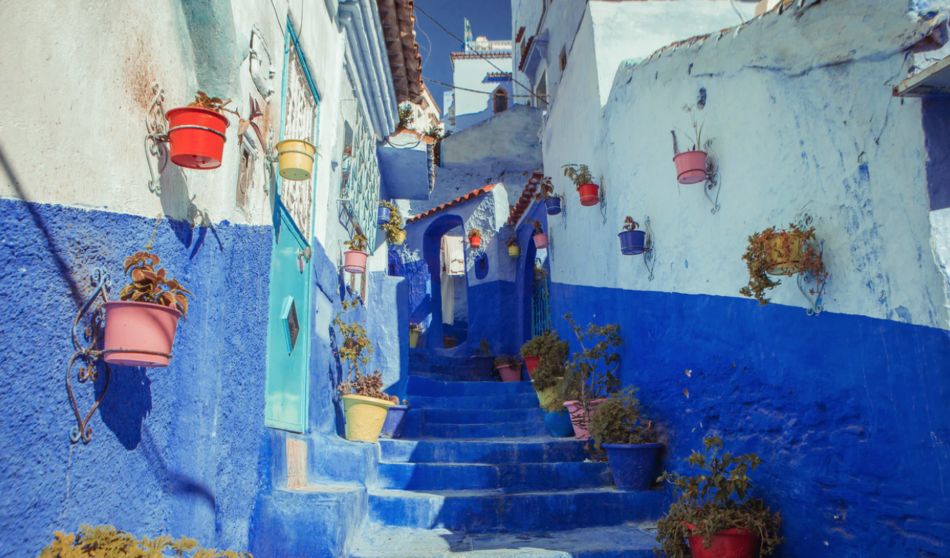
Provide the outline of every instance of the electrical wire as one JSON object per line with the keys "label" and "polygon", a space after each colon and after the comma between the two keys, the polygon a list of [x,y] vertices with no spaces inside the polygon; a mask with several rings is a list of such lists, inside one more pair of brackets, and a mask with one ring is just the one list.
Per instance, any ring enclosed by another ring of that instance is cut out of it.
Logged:
{"label": "electrical wire", "polygon": [[735,0],[730,0],[731,5],[734,10],[737,14],[739,18],[742,23],[746,23],[744,17],[738,8],[736,4]]}

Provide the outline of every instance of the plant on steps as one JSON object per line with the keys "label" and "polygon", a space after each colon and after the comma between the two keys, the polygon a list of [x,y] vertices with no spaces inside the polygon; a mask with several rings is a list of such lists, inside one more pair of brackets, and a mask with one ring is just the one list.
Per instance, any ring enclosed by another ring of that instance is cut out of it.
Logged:
{"label": "plant on steps", "polygon": [[579,194],[582,206],[593,206],[599,203],[598,185],[594,183],[594,179],[587,165],[583,164],[572,164],[563,165],[564,176],[568,177],[574,184]]}
{"label": "plant on steps", "polygon": [[341,317],[357,305],[356,301],[342,301],[343,308],[334,318],[333,325],[343,337],[343,341],[337,352],[341,362],[347,369],[347,378],[338,388],[343,400],[346,419],[345,432],[347,440],[373,442],[377,440],[387,414],[388,408],[399,403],[398,397],[386,395],[382,390],[383,382],[381,373],[378,369],[372,374],[365,374],[363,370],[375,351],[361,323],[346,323]]}
{"label": "plant on steps", "polygon": [[357,233],[350,240],[343,243],[351,249],[344,252],[345,261],[344,262],[344,270],[351,273],[357,274],[361,274],[365,273],[366,263],[368,257],[367,248],[367,239],[362,235]]}
{"label": "plant on steps", "polygon": [[159,558],[168,557],[183,558],[187,556],[193,558],[253,558],[251,554],[246,552],[222,551],[201,548],[198,541],[184,537],[176,540],[166,534],[153,539],[146,537],[139,538],[108,525],[100,526],[81,525],[79,535],[56,531],[54,535],[54,540],[40,552],[39,558]]}
{"label": "plant on steps", "polygon": [[475,349],[474,354],[472,358],[473,362],[474,372],[477,376],[488,376],[492,375],[494,366],[494,358],[491,354],[492,350],[487,340],[481,339],[479,347]]}
{"label": "plant on steps", "polygon": [[749,496],[755,487],[746,473],[763,463],[755,453],[736,456],[730,453],[718,454],[723,445],[720,437],[706,437],[704,441],[705,455],[695,451],[684,461],[701,470],[700,475],[688,477],[666,471],[658,480],[670,482],[679,496],[671,506],[667,515],[657,522],[657,541],[661,547],[654,550],[658,555],[661,551],[670,558],[685,558],[691,554],[695,558],[720,556],[727,548],[733,551],[728,555],[735,558],[754,558],[760,551],[763,556],[771,555],[784,538],[778,536],[782,520],[780,512],[772,513],[763,500]]}
{"label": "plant on steps", "polygon": [[401,213],[396,205],[389,201],[382,200],[379,205],[389,210],[389,221],[379,227],[386,233],[388,243],[396,245],[400,245],[404,243],[406,238],[406,233],[404,229]]}
{"label": "plant on steps", "polygon": [[648,490],[656,476],[656,464],[658,453],[662,446],[658,441],[658,436],[653,423],[644,416],[640,402],[636,396],[637,389],[630,386],[609,397],[599,405],[589,420],[589,431],[594,443],[594,450],[598,452],[606,450],[612,475],[618,488],[622,490]]}
{"label": "plant on steps", "polygon": [[517,357],[501,354],[494,359],[494,366],[496,370],[500,375],[503,382],[515,382],[521,380],[521,362]]}
{"label": "plant on steps", "polygon": [[813,243],[815,239],[814,228],[804,230],[791,223],[788,229],[781,230],[771,227],[748,238],[749,243],[743,258],[746,263],[750,277],[748,285],[740,290],[740,294],[758,300],[761,305],[766,305],[771,301],[764,296],[764,292],[781,284],[781,281],[774,281],[769,276],[782,275],[790,276],[799,273],[817,281],[818,285],[812,293],[820,290],[828,275],[824,268],[821,254],[815,248]]}
{"label": "plant on steps", "polygon": [[[615,349],[622,344],[619,324],[597,326],[591,322],[585,330],[572,318],[572,312],[563,317],[570,325],[581,346],[582,351],[574,353],[572,360],[567,364],[565,376],[561,383],[560,393],[566,407],[570,413],[576,436],[579,440],[589,440],[588,423],[596,406],[602,402],[607,395],[616,391],[621,384],[613,374],[619,366],[620,358]],[[604,373],[598,373],[598,368],[602,361],[604,366]],[[585,344],[594,343],[589,349]],[[610,365],[616,365],[612,370]]]}
{"label": "plant on steps", "polygon": [[409,328],[410,344],[410,348],[416,348],[418,344],[418,340],[422,332],[422,326],[417,323],[410,323]]}
{"label": "plant on steps", "polygon": [[564,363],[567,359],[569,354],[569,344],[561,339],[555,331],[551,330],[533,338],[522,347],[520,352],[526,363],[534,384],[534,388],[538,392],[542,408],[547,404],[542,394],[551,394],[547,398],[554,395],[554,389],[565,374]]}

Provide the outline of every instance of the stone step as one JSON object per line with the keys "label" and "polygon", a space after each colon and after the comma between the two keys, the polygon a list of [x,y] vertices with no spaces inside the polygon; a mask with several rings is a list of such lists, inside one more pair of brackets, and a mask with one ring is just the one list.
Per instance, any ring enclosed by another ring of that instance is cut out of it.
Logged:
{"label": "stone step", "polygon": [[428,424],[435,423],[467,424],[492,423],[527,422],[543,422],[545,414],[544,410],[536,406],[535,408],[497,410],[469,409],[445,409],[409,410],[410,414],[415,412],[424,418],[424,422]]}
{"label": "stone step", "polygon": [[409,371],[409,378],[416,377],[439,381],[454,382],[458,381],[477,382],[499,382],[499,378],[492,375],[476,375],[473,373],[467,373],[465,374],[459,373],[439,372]]}
{"label": "stone step", "polygon": [[547,490],[563,490],[612,486],[613,482],[607,463],[585,462],[566,462],[560,463],[491,464],[432,464],[410,463],[379,463],[378,488],[421,491],[441,490],[501,489],[508,492],[517,492]]}
{"label": "stone step", "polygon": [[451,396],[444,397],[411,395],[406,397],[412,408],[421,409],[463,409],[476,410],[480,409],[493,410],[516,409],[530,409],[540,407],[536,394],[532,392],[512,395],[484,396],[463,396],[459,397]]}
{"label": "stone step", "polygon": [[375,524],[367,525],[361,532],[359,541],[351,554],[352,558],[611,558],[654,558],[655,527],[648,523],[626,523],[618,526],[587,528],[562,531],[507,534],[477,534],[457,533],[444,529],[423,530],[406,527],[389,527]]}
{"label": "stone step", "polygon": [[422,437],[454,439],[465,438],[512,438],[535,437],[546,437],[550,435],[543,421],[470,424],[431,423],[427,421],[422,424]]}
{"label": "stone step", "polygon": [[492,397],[508,395],[521,395],[530,394],[536,397],[532,382],[528,381],[516,382],[505,382],[437,381],[425,378],[409,376],[406,393],[410,396],[451,397],[466,397],[473,396]]}
{"label": "stone step", "polygon": [[666,506],[666,493],[661,489],[645,492],[624,492],[609,488],[588,488],[563,491],[526,492],[512,493],[496,490],[428,491],[420,492],[390,489],[374,489],[369,491],[369,520],[380,524],[427,529],[440,528],[476,533],[548,531],[558,531],[615,525],[633,521],[655,520],[661,516]]}
{"label": "stone step", "polygon": [[410,439],[379,439],[381,461],[393,463],[485,463],[489,464],[579,462],[585,461],[588,457],[584,442],[577,441],[573,439],[531,437],[527,438],[459,439],[451,440],[427,439],[416,440]]}

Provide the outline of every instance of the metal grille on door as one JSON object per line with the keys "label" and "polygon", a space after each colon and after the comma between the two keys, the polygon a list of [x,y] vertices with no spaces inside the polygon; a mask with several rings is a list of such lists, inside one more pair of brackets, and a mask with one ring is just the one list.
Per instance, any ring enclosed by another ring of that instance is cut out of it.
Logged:
{"label": "metal grille on door", "polygon": [[[288,74],[284,121],[283,139],[295,139],[304,140],[316,145],[315,133],[318,107],[300,61],[295,45],[291,41],[287,67]],[[308,243],[311,241],[311,219],[313,200],[313,177],[303,181],[292,181],[284,179],[281,181],[280,198]]]}

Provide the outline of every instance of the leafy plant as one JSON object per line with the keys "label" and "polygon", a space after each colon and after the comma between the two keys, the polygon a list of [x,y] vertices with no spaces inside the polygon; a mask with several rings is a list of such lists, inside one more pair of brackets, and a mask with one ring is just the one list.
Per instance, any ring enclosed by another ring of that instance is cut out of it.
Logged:
{"label": "leafy plant", "polygon": [[157,558],[168,557],[183,558],[187,556],[194,558],[253,558],[251,554],[246,552],[222,551],[201,548],[196,540],[183,537],[176,540],[166,534],[153,539],[145,537],[139,539],[132,535],[118,530],[109,525],[99,526],[81,525],[79,535],[54,532],[54,540],[40,552],[39,558]]}
{"label": "leafy plant", "polygon": [[503,354],[496,356],[493,362],[494,367],[498,368],[506,366],[517,369],[520,369],[521,361],[517,357]]}
{"label": "leafy plant", "polygon": [[[571,417],[581,428],[586,428],[594,406],[592,402],[616,391],[621,384],[613,374],[619,367],[620,356],[615,349],[622,344],[619,324],[597,326],[591,323],[584,330],[573,318],[571,312],[564,316],[578,340],[582,350],[574,353],[572,359],[566,366],[566,373],[560,385],[560,396],[565,401],[577,401],[577,410]],[[604,368],[603,373],[597,372],[602,361]],[[586,346],[593,342],[591,348]]]}
{"label": "leafy plant", "polygon": [[595,413],[589,419],[589,431],[593,439],[596,450],[601,451],[603,443],[618,444],[642,444],[655,443],[658,439],[654,424],[643,416],[642,408],[636,394],[638,390],[631,385],[599,404]]}
{"label": "leafy plant", "polygon": [[184,315],[188,313],[188,300],[185,295],[194,295],[175,280],[167,277],[165,268],[155,268],[160,262],[160,257],[147,251],[140,251],[127,258],[124,263],[125,272],[130,276],[131,282],[120,291],[119,298],[124,301],[151,303],[177,309]]}
{"label": "leafy plant", "polygon": [[364,236],[360,234],[355,234],[351,240],[344,242],[345,245],[350,247],[351,250],[362,252],[366,252],[367,240]]}
{"label": "leafy plant", "polygon": [[[663,553],[670,558],[686,558],[691,555],[685,538],[694,535],[702,536],[708,549],[715,535],[722,530],[735,528],[756,533],[761,537],[760,553],[764,556],[771,555],[777,546],[786,540],[778,535],[782,520],[780,512],[772,513],[762,500],[748,495],[756,488],[746,473],[763,463],[756,454],[734,456],[730,453],[717,454],[724,445],[719,437],[706,437],[704,441],[705,455],[694,451],[685,461],[702,472],[698,476],[687,477],[676,473],[665,472],[658,480],[670,482],[675,488],[678,498],[671,506],[667,515],[658,521],[656,540],[661,546],[653,551],[658,554]],[[687,523],[697,528],[691,531]]]}
{"label": "leafy plant", "polygon": [[422,331],[422,327],[420,324],[416,323],[410,323],[409,328],[410,331],[416,331],[420,332]]}
{"label": "leafy plant", "polygon": [[555,195],[551,177],[545,176],[539,184],[539,188],[534,197],[536,201],[542,202],[547,199],[555,197],[560,197]]}
{"label": "leafy plant", "polygon": [[405,237],[400,233],[404,232],[403,221],[401,213],[396,205],[389,201],[381,200],[380,205],[390,210],[390,221],[380,227],[386,233],[387,239],[391,244],[401,244]]}
{"label": "leafy plant", "polygon": [[[812,294],[820,290],[828,275],[824,268],[821,255],[812,244],[815,239],[814,228],[803,230],[794,224],[790,224],[788,229],[777,231],[774,226],[748,237],[749,243],[743,258],[746,262],[750,278],[748,285],[740,290],[740,294],[758,300],[761,305],[766,305],[771,301],[764,296],[764,292],[781,284],[781,281],[772,279],[769,274],[778,274],[791,275],[799,272],[810,278],[814,278],[818,283]],[[800,261],[793,261],[797,251],[800,255]]]}
{"label": "leafy plant", "polygon": [[[687,138],[692,141],[692,146],[691,150],[694,151],[698,149],[705,152],[708,152],[714,140],[709,138],[704,144],[702,141],[702,134],[704,123],[699,123],[696,115],[697,105],[691,105],[687,104],[683,106],[683,110],[690,116],[692,124],[693,132],[692,136],[687,132],[680,130]],[[678,153],[676,142],[674,133],[674,151]]]}
{"label": "leafy plant", "polygon": [[586,184],[593,183],[594,179],[593,175],[591,174],[588,166],[583,164],[572,164],[563,165],[564,172],[564,176],[568,177],[575,185],[578,188]]}
{"label": "leafy plant", "polygon": [[517,247],[518,245],[518,240],[516,236],[512,235],[504,241],[505,245],[508,247]]}
{"label": "leafy plant", "polygon": [[382,392],[383,382],[381,374],[377,369],[374,374],[368,375],[363,373],[364,368],[371,358],[375,351],[372,342],[368,339],[365,328],[359,323],[347,323],[342,319],[344,315],[357,306],[358,302],[343,300],[342,305],[342,310],[334,317],[333,324],[343,337],[343,342],[337,351],[337,355],[347,368],[347,379],[338,387],[340,395],[354,394],[398,403],[398,398],[389,396]]}
{"label": "leafy plant", "polygon": [[473,353],[477,356],[490,356],[491,352],[491,348],[488,343],[486,339],[482,339],[478,348]]}
{"label": "leafy plant", "polygon": [[523,357],[538,357],[538,363],[532,375],[535,390],[540,391],[557,386],[567,372],[564,365],[569,355],[569,345],[567,341],[562,341],[556,331],[549,330],[525,343],[520,352]]}
{"label": "leafy plant", "polygon": [[229,112],[237,115],[237,113],[229,109],[223,108],[231,102],[231,100],[223,101],[218,97],[210,97],[202,91],[198,91],[195,97],[195,101],[188,105],[189,108],[200,108],[220,113],[225,112]]}
{"label": "leafy plant", "polygon": [[634,231],[638,229],[639,225],[629,216],[627,216],[624,223],[623,230],[626,231]]}
{"label": "leafy plant", "polygon": [[481,233],[479,229],[475,228],[474,228],[470,230],[468,235],[470,239],[475,238],[481,238]]}
{"label": "leafy plant", "polygon": [[543,227],[539,220],[527,219],[525,223],[531,223],[533,227],[535,234],[544,234]]}
{"label": "leafy plant", "polygon": [[408,101],[401,104],[398,109],[399,122],[398,123],[397,128],[405,129],[409,129],[414,122],[413,111],[412,104]]}

